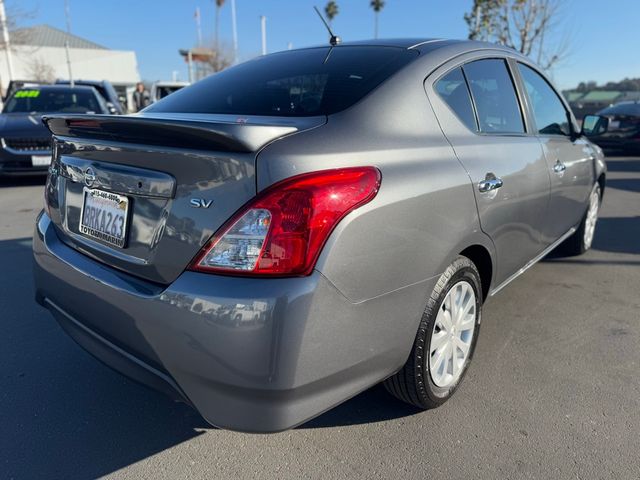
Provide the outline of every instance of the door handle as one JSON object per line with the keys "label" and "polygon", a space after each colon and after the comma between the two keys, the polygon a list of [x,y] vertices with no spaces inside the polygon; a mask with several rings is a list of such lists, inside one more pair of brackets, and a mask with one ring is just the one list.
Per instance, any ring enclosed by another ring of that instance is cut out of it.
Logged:
{"label": "door handle", "polygon": [[558,159],[555,164],[553,168],[553,169],[555,173],[561,173],[565,171],[566,169],[566,167],[564,163],[563,163]]}
{"label": "door handle", "polygon": [[503,181],[501,178],[497,177],[492,173],[487,173],[485,179],[478,183],[478,190],[483,193],[495,190],[501,188],[503,185]]}

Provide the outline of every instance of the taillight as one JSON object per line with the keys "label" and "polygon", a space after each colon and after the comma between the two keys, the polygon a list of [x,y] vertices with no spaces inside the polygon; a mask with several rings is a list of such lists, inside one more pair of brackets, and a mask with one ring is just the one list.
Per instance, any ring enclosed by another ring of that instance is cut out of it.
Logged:
{"label": "taillight", "polygon": [[307,173],[287,179],[268,188],[245,206],[220,229],[205,246],[190,266],[191,270],[206,272],[248,275],[309,275],[313,269],[322,248],[333,229],[345,215],[374,198],[380,185],[381,174],[375,167],[356,167]]}

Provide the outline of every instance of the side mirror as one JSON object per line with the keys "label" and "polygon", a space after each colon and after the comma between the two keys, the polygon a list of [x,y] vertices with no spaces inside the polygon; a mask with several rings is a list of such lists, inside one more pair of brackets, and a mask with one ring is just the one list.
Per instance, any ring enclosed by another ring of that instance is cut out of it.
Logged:
{"label": "side mirror", "polygon": [[609,118],[597,115],[587,115],[583,118],[581,130],[581,134],[587,136],[592,136],[601,135],[607,132],[609,124]]}

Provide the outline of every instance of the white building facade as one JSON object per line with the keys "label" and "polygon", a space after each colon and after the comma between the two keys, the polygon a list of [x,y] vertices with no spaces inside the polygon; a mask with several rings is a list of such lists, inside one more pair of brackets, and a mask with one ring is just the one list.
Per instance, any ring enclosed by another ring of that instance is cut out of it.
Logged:
{"label": "white building facade", "polygon": [[[74,79],[95,80],[109,80],[119,92],[131,91],[140,78],[135,51],[111,50],[87,40],[46,25],[40,25],[11,32],[11,41],[12,79],[20,81],[52,81],[56,79],[69,79],[66,45],[68,46],[72,74]],[[9,82],[9,70],[5,51],[0,51],[0,80],[3,93]]]}

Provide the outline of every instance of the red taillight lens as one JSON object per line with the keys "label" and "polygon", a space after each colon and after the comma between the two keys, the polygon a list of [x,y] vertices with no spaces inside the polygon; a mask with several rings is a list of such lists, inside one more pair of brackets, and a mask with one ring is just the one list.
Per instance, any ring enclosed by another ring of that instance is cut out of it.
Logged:
{"label": "red taillight lens", "polygon": [[214,235],[191,265],[190,270],[218,273],[253,275],[310,275],[322,248],[329,235],[340,220],[351,211],[373,199],[378,191],[381,178],[380,173],[375,167],[356,167],[308,173],[290,178],[268,188],[242,209]]}

